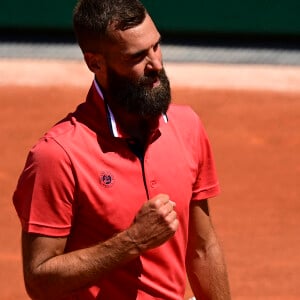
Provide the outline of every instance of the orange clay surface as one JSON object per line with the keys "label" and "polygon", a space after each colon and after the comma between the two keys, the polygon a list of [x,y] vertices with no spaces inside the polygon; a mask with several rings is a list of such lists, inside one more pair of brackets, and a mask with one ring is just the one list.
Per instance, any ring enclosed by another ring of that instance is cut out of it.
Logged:
{"label": "orange clay surface", "polygon": [[[222,191],[220,196],[210,201],[212,219],[225,253],[233,299],[239,300],[262,299],[279,300],[300,299],[300,128],[300,69],[296,67],[215,65],[206,65],[166,64],[166,69],[171,80],[174,102],[191,105],[204,122],[214,150]],[[11,198],[19,175],[23,167],[28,150],[47,129],[84,99],[93,77],[82,62],[68,61],[0,60],[0,137],[0,201],[1,206],[0,225],[0,299],[5,300],[11,299],[15,300],[28,299],[23,285],[20,248],[20,224],[12,205]],[[192,295],[187,286],[187,297]]]}

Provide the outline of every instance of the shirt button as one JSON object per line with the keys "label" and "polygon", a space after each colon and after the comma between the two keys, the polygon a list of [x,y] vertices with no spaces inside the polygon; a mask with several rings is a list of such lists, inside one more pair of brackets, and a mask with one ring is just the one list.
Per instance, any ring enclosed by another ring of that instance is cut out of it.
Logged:
{"label": "shirt button", "polygon": [[152,188],[156,188],[157,184],[157,181],[153,180],[150,182],[151,189]]}

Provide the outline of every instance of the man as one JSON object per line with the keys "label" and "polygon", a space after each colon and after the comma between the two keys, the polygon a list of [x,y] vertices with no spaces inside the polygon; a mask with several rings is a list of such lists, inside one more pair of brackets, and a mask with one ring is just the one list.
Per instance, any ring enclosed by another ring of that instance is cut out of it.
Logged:
{"label": "man", "polygon": [[230,299],[225,264],[210,220],[207,199],[218,194],[219,188],[209,145],[203,126],[196,115],[189,108],[170,105],[170,86],[162,64],[160,44],[161,37],[148,13],[138,0],[80,0],[74,11],[74,28],[88,68],[96,75],[86,100],[75,111],[53,127],[31,150],[14,195],[14,203],[22,224],[23,269],[27,292],[34,299],[111,299],[115,300],[180,299],[184,298],[186,270],[196,299]]}

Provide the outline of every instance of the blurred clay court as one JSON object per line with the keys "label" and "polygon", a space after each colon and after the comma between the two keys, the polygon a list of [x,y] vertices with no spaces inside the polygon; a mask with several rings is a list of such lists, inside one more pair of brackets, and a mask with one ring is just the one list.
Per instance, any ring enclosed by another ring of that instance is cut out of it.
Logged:
{"label": "blurred clay court", "polygon": [[[165,66],[171,80],[173,97],[173,102],[191,105],[204,122],[214,150],[222,191],[220,196],[210,201],[212,219],[225,252],[233,300],[293,300],[300,299],[299,275],[300,271],[300,115],[300,52],[270,52],[266,49],[252,49],[238,52],[221,50],[223,58],[217,57],[218,49],[189,49],[196,52],[185,60],[179,55],[185,55],[182,48],[177,49],[177,59],[170,59],[167,46],[165,50],[167,58]],[[93,76],[87,69],[74,48],[56,49],[56,53],[68,53],[67,57],[53,57],[44,51],[52,51],[50,46],[41,45],[34,55],[27,55],[27,44],[17,45],[1,43],[4,53],[0,61],[0,117],[1,121],[0,196],[2,210],[0,221],[0,300],[28,300],[23,286],[20,243],[20,225],[12,204],[11,198],[19,175],[23,167],[28,150],[46,130],[84,100]],[[192,295],[187,285],[186,299]],[[196,54],[207,60],[195,59]],[[40,57],[41,53],[48,57]]]}

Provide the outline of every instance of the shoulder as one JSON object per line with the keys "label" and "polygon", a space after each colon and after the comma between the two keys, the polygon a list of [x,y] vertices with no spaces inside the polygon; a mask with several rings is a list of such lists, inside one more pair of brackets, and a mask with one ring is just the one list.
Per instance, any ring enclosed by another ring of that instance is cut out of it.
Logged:
{"label": "shoulder", "polygon": [[172,104],[169,109],[167,115],[168,115],[168,119],[171,125],[180,128],[181,131],[195,132],[204,130],[203,124],[198,115],[190,106],[186,105],[182,105]]}
{"label": "shoulder", "polygon": [[172,104],[169,109],[168,112],[168,116],[170,121],[173,121],[177,123],[183,123],[187,125],[185,126],[193,126],[197,124],[201,123],[201,121],[199,117],[195,111],[189,106],[188,105],[184,105]]}
{"label": "shoulder", "polygon": [[197,114],[194,111],[191,107],[187,105],[175,104],[171,104],[168,111],[168,116],[169,114],[171,115],[177,117],[175,118],[180,118],[180,117],[185,119],[190,117],[194,117],[198,118]]}
{"label": "shoulder", "polygon": [[80,142],[80,138],[79,135],[82,135],[82,129],[83,125],[77,121],[73,114],[69,114],[67,117],[60,121],[47,131],[37,142],[31,150],[37,153],[49,155],[53,154],[57,155],[57,154],[65,152],[67,153],[71,147],[73,145]]}
{"label": "shoulder", "polygon": [[38,172],[50,172],[50,170],[53,170],[52,174],[53,173],[60,168],[68,166],[68,168],[71,164],[68,153],[65,150],[55,139],[47,137],[43,137],[33,146],[29,152],[26,163],[27,168],[29,168],[33,171]]}
{"label": "shoulder", "polygon": [[194,149],[194,154],[197,156],[205,150],[203,149],[209,148],[209,139],[205,128],[201,120],[198,115],[190,106],[184,105],[171,105],[168,114],[168,130],[180,139],[187,146],[189,150]]}
{"label": "shoulder", "polygon": [[43,164],[43,162],[48,165],[53,164],[56,162],[68,161],[67,147],[66,145],[70,143],[70,137],[74,131],[74,127],[69,119],[65,119],[58,123],[48,130],[35,144],[30,150],[28,157],[32,162],[38,162],[39,165]]}

